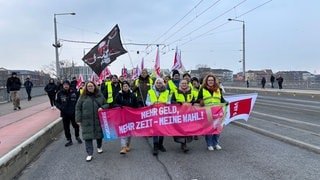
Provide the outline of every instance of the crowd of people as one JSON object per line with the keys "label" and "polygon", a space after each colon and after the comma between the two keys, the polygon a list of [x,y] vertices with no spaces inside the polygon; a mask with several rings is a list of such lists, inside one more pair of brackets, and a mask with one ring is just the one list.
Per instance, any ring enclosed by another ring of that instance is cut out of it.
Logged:
{"label": "crowd of people", "polygon": [[[44,90],[48,96],[52,110],[59,109],[63,123],[65,137],[67,141],[65,144],[66,147],[73,145],[73,140],[70,130],[70,123],[74,130],[75,140],[80,144],[84,142],[87,154],[86,161],[92,161],[94,151],[93,140],[96,140],[98,153],[103,153],[102,144],[103,132],[99,122],[98,112],[104,109],[108,109],[122,106],[126,106],[136,108],[158,104],[181,104],[188,103],[192,105],[196,103],[205,106],[214,104],[227,103],[223,97],[223,91],[218,80],[213,74],[209,74],[200,81],[195,77],[191,77],[189,73],[185,73],[181,76],[180,72],[176,70],[172,70],[172,75],[161,78],[152,78],[145,68],[138,78],[134,80],[127,79],[122,76],[112,75],[108,77],[100,84],[90,81],[81,83],[80,87],[77,88],[77,81],[74,77],[71,82],[67,80],[55,82],[55,79],[50,79]],[[173,138],[174,142],[179,143],[182,152],[186,153],[190,150],[187,144],[194,140],[198,140],[198,136],[177,136]],[[219,134],[209,134],[205,136],[208,151],[223,149],[219,144]],[[153,136],[153,147],[152,154],[157,156],[159,152],[166,152],[163,136]],[[131,148],[131,137],[120,138],[120,154],[127,154]],[[10,92],[15,101],[16,98],[15,91],[20,88],[11,87]],[[13,74],[11,82],[19,85],[19,81],[15,79],[16,74]],[[15,108],[20,108],[19,101],[14,102]],[[82,140],[80,137],[80,127],[82,134]]]}

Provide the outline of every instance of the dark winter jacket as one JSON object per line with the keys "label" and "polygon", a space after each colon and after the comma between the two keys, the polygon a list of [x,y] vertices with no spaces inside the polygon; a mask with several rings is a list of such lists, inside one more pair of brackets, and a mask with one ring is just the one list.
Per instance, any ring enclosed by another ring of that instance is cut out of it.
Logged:
{"label": "dark winter jacket", "polygon": [[84,140],[88,140],[93,139],[102,138],[103,136],[102,130],[98,116],[98,110],[100,107],[105,108],[109,107],[106,103],[104,96],[100,93],[96,94],[98,95],[90,94],[92,95],[81,95],[76,105],[76,109],[75,116],[76,122],[81,123],[82,132],[82,136]]}
{"label": "dark winter jacket", "polygon": [[57,93],[58,89],[57,85],[53,82],[54,83],[49,83],[45,86],[44,90],[49,94],[47,95],[52,95]]}
{"label": "dark winter jacket", "polygon": [[135,108],[138,107],[137,100],[137,99],[136,95],[129,91],[130,92],[124,92],[120,91],[116,98],[116,104],[120,106],[126,106]]}
{"label": "dark winter jacket", "polygon": [[21,87],[21,82],[19,78],[17,77],[11,77],[7,79],[7,82],[6,85],[8,93],[10,91],[19,91]]}
{"label": "dark winter jacket", "polygon": [[[153,85],[153,81],[151,79],[149,75],[145,78],[144,78],[140,75],[138,79],[136,80],[135,81],[132,89],[135,94],[136,92],[137,96],[137,100],[140,102],[145,102],[147,97],[148,91],[152,86]],[[151,81],[151,85],[150,83]]]}
{"label": "dark winter jacket", "polygon": [[71,89],[67,90],[63,89],[57,93],[56,100],[56,107],[60,110],[61,114],[61,117],[70,116],[74,116],[75,114],[75,107],[77,102],[78,96],[77,97],[77,92]]}
{"label": "dark winter jacket", "polygon": [[33,85],[33,84],[30,80],[26,80],[24,83],[24,87],[25,87],[27,91],[32,89]]}
{"label": "dark winter jacket", "polygon": [[77,81],[78,80],[73,80],[72,82],[71,80],[70,87],[70,88],[76,91]]}

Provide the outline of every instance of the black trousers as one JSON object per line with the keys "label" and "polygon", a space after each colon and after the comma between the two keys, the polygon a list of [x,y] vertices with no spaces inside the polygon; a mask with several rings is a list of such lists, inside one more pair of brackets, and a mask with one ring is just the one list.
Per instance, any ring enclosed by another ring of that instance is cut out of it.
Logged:
{"label": "black trousers", "polygon": [[52,107],[55,106],[55,94],[48,94],[48,95],[50,102],[50,103]]}
{"label": "black trousers", "polygon": [[28,100],[31,100],[32,96],[31,98],[31,89],[26,89],[27,94],[28,96]]}
{"label": "black trousers", "polygon": [[75,137],[79,137],[79,126],[75,121],[75,115],[65,115],[62,117],[64,129],[66,139],[69,141],[71,140],[70,126],[70,122],[71,123],[75,131]]}
{"label": "black trousers", "polygon": [[[87,140],[85,140],[85,145],[87,154],[89,155],[93,155],[93,140],[91,139]],[[97,148],[101,148],[102,146],[102,139],[96,139],[97,144]]]}

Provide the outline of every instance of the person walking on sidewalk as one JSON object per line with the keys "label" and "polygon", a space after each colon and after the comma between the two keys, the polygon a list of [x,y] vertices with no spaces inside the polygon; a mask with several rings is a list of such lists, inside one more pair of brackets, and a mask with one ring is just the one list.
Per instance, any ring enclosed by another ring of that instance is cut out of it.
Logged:
{"label": "person walking on sidewalk", "polygon": [[48,96],[50,101],[52,111],[54,108],[55,110],[55,97],[58,90],[58,88],[56,84],[54,83],[54,79],[50,79],[48,84],[46,85],[44,89]]}
{"label": "person walking on sidewalk", "polygon": [[271,74],[270,80],[271,84],[271,88],[274,88],[275,77],[272,75]]}
{"label": "person walking on sidewalk", "polygon": [[33,85],[33,83],[31,82],[29,77],[27,77],[25,83],[24,81],[24,86],[26,90],[28,96],[28,100],[29,102],[32,98],[31,96],[31,92]]}
{"label": "person walking on sidewalk", "polygon": [[62,118],[65,136],[67,140],[67,142],[65,145],[66,147],[71,145],[73,144],[70,131],[70,123],[71,123],[75,131],[75,135],[76,139],[80,145],[82,141],[79,136],[79,126],[75,121],[75,106],[77,102],[78,98],[77,92],[70,87],[70,82],[67,80],[63,82],[63,90],[60,90],[57,94],[56,102],[56,106],[60,111],[61,116]]}
{"label": "person walking on sidewalk", "polygon": [[[119,106],[126,106],[134,108],[136,108],[138,107],[137,98],[135,94],[130,90],[130,85],[128,81],[123,81],[122,84],[122,89],[119,93],[116,98],[116,104]],[[130,151],[130,146],[131,138],[130,136],[128,137],[121,138],[121,147],[120,154],[125,154]]]}
{"label": "person walking on sidewalk", "polygon": [[282,79],[281,75],[278,75],[278,78],[276,80],[278,81],[278,85],[280,90],[284,87],[282,87],[283,81],[283,77]]}
{"label": "person walking on sidewalk", "polygon": [[10,93],[10,97],[13,103],[13,108],[14,110],[21,109],[20,104],[20,94],[21,82],[19,78],[18,79],[17,74],[16,72],[12,72],[12,76],[7,79],[6,85],[7,89],[7,93]]}
{"label": "person walking on sidewalk", "polygon": [[261,83],[263,90],[265,88],[266,80],[266,78],[264,77],[262,77]]}
{"label": "person walking on sidewalk", "polygon": [[[155,82],[155,85],[149,90],[148,91],[146,102],[146,106],[150,106],[154,104],[170,104],[171,99],[169,90],[166,87],[162,78],[157,78]],[[166,150],[163,145],[164,137],[162,136],[154,136],[153,139],[153,155],[157,156],[158,154],[158,150],[160,150],[162,152],[166,152]]]}
{"label": "person walking on sidewalk", "polygon": [[82,136],[85,141],[86,150],[87,154],[86,161],[88,162],[92,160],[93,156],[93,139],[96,139],[97,143],[97,151],[99,154],[103,152],[102,147],[102,142],[103,134],[102,130],[98,116],[98,112],[108,107],[108,106],[103,95],[99,90],[99,88],[91,81],[86,84],[83,92],[80,96],[76,105],[75,118],[77,123],[80,124],[82,131]]}

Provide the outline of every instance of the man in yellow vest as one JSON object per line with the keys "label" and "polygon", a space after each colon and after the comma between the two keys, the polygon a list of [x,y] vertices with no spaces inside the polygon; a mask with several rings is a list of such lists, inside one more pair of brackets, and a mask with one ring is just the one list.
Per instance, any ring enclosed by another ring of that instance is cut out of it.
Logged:
{"label": "man in yellow vest", "polygon": [[[171,99],[170,96],[169,90],[165,87],[164,80],[161,78],[157,78],[155,82],[155,85],[149,90],[148,91],[146,102],[145,104],[148,106],[155,104],[170,104]],[[154,136],[153,139],[153,145],[154,143],[153,151],[153,155],[158,155],[158,150],[160,150],[162,152],[166,152],[166,150],[163,145],[164,137],[162,136]]]}
{"label": "man in yellow vest", "polygon": [[117,75],[112,75],[111,78],[111,83],[110,81],[106,81],[104,85],[103,92],[102,92],[106,100],[109,105],[109,107],[113,107],[115,104],[115,99],[121,89],[121,84],[119,82]]}
{"label": "man in yellow vest", "polygon": [[153,81],[149,75],[147,69],[143,69],[140,76],[134,82],[133,87],[132,89],[134,93],[136,93],[139,106],[140,107],[146,106],[145,105],[145,104],[147,96],[148,90],[152,89],[153,83]]}
{"label": "man in yellow vest", "polygon": [[170,93],[171,95],[178,90],[179,85],[180,81],[180,74],[178,70],[173,70],[172,73],[172,80],[169,80],[167,86],[170,91]]}

